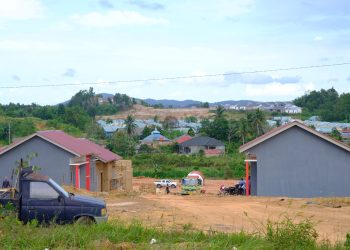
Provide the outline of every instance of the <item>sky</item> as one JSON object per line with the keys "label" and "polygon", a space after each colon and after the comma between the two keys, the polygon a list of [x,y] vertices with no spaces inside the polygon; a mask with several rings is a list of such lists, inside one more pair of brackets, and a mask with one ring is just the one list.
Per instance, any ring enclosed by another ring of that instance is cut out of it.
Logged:
{"label": "sky", "polygon": [[[172,99],[181,100],[189,99],[212,102],[227,100],[287,101],[313,90],[335,88],[339,93],[350,92],[350,65],[248,74],[237,74],[243,72],[350,62],[350,1],[346,0],[214,0],[82,0],[0,0],[0,103],[5,104],[11,102],[19,103],[56,104],[68,99],[81,89],[93,87],[96,93],[122,93],[138,98]],[[214,77],[153,80],[147,79],[207,75],[219,74]],[[38,88],[6,88],[26,85],[51,85]],[[231,75],[220,74],[235,73]],[[133,82],[129,80],[142,80]]]}

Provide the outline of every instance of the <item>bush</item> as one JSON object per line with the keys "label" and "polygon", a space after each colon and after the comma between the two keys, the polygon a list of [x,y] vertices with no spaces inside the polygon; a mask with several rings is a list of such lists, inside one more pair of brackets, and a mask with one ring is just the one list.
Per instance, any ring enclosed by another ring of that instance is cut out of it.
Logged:
{"label": "bush", "polygon": [[[167,153],[157,153],[153,152],[152,154],[138,154],[132,157],[133,164],[134,176],[143,176],[157,178],[174,178],[179,179],[184,177],[191,171],[195,170],[202,171],[206,178],[226,179],[242,177],[245,173],[244,166],[244,156],[238,153],[214,157],[204,157],[193,155],[192,156]],[[157,166],[157,170],[155,172],[155,166]]]}
{"label": "bush", "polygon": [[273,243],[276,249],[308,249],[316,247],[316,240],[318,236],[313,223],[308,219],[299,223],[294,223],[290,218],[286,217],[283,221],[279,222],[274,222],[268,221],[267,226],[266,238],[269,242]]}

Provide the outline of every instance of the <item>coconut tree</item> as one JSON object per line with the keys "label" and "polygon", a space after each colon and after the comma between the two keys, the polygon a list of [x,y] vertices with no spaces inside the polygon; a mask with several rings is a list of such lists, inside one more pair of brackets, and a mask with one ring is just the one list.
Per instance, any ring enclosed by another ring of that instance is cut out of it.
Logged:
{"label": "coconut tree", "polygon": [[263,128],[264,130],[265,124],[266,122],[264,113],[259,109],[258,109],[253,112],[254,113],[249,113],[247,117],[252,129],[255,133],[256,137],[257,137],[264,133]]}
{"label": "coconut tree", "polygon": [[243,118],[242,118],[238,121],[237,125],[235,135],[241,139],[242,140],[242,144],[245,144],[247,136],[249,135],[249,127],[247,119]]}
{"label": "coconut tree", "polygon": [[222,105],[218,105],[215,111],[214,118],[215,116],[215,120],[216,119],[224,118],[224,113],[225,109]]}
{"label": "coconut tree", "polygon": [[136,127],[137,129],[137,124],[136,126],[135,120],[133,116],[129,114],[125,120],[124,121],[125,126],[127,134],[130,136],[134,134]]}

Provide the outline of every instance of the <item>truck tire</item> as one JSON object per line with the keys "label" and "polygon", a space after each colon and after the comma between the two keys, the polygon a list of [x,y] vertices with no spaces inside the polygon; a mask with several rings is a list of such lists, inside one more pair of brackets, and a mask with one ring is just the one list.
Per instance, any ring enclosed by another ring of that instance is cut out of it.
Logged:
{"label": "truck tire", "polygon": [[176,188],[176,185],[172,184],[171,187],[172,188]]}
{"label": "truck tire", "polygon": [[91,217],[87,216],[82,216],[75,220],[75,223],[81,225],[90,225],[94,223],[95,222]]}
{"label": "truck tire", "polygon": [[159,184],[157,184],[157,188],[161,188],[162,186]]}

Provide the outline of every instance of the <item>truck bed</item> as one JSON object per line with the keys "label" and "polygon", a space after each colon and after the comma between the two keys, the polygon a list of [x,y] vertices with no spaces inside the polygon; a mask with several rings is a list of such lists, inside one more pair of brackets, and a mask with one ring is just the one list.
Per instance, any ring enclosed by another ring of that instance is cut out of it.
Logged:
{"label": "truck bed", "polygon": [[19,207],[19,201],[20,196],[17,190],[13,189],[0,189],[0,203],[2,207],[4,207],[8,205],[8,204],[12,204],[13,205],[17,208]]}

